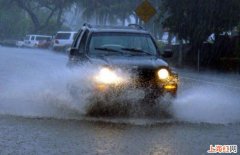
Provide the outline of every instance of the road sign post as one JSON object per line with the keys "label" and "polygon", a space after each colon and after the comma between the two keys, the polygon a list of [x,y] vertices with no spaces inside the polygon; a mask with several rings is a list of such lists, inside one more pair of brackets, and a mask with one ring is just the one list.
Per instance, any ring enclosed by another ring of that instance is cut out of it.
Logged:
{"label": "road sign post", "polygon": [[143,21],[146,23],[156,14],[156,10],[151,4],[148,0],[144,0],[136,9],[135,12],[138,17]]}

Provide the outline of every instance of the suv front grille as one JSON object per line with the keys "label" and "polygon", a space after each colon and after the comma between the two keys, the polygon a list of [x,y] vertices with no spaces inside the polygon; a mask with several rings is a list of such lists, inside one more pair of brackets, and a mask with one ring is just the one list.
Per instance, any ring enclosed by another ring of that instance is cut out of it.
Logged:
{"label": "suv front grille", "polygon": [[138,86],[142,86],[144,87],[152,85],[155,85],[156,83],[156,71],[152,69],[133,69],[132,72],[132,79],[134,84]]}

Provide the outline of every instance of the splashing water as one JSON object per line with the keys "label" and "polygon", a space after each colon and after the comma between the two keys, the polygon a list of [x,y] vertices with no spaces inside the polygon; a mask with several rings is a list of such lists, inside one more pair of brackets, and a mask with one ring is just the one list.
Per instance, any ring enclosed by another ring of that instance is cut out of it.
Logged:
{"label": "splashing water", "polygon": [[184,121],[195,122],[220,123],[235,123],[240,121],[240,116],[239,109],[240,111],[239,89],[233,89],[229,87],[224,87],[215,85],[211,85],[207,83],[200,84],[192,83],[190,88],[183,88],[178,91],[182,91],[174,101],[172,106],[172,110],[175,117],[180,120]]}
{"label": "splashing water", "polygon": [[[92,86],[92,77],[98,72],[98,66],[87,64],[71,69],[66,66],[67,60],[66,55],[62,55],[50,52],[50,51],[26,49],[18,49],[0,48],[0,67],[2,71],[0,78],[2,82],[0,82],[1,88],[0,101],[0,114],[14,115],[32,117],[47,117],[62,118],[66,119],[74,117],[78,117],[86,114],[89,110],[90,99],[92,99],[92,94],[94,88]],[[130,97],[136,98],[140,95],[133,92]],[[113,96],[111,100],[121,99],[121,97],[115,98],[117,96]],[[126,98],[125,94],[122,98]],[[6,52],[5,50],[9,51],[11,52]]]}
{"label": "splashing water", "polygon": [[[94,70],[91,66],[72,69],[67,68],[66,65],[67,60],[66,56],[53,53],[49,53],[49,51],[24,49],[15,49],[1,48],[1,59],[0,63],[1,71],[1,80],[0,84],[1,88],[0,101],[0,113],[13,115],[30,116],[63,117],[74,111],[84,115],[84,105],[91,89],[91,86],[88,79]],[[70,90],[73,85],[77,86],[79,91],[78,96],[73,97]],[[5,53],[4,49],[12,52],[10,53]]]}
{"label": "splashing water", "polygon": [[[67,57],[64,55],[53,53],[49,51],[39,50],[6,48],[0,47],[0,114],[17,115],[27,117],[50,117],[67,119],[74,117],[79,117],[85,115],[87,111],[86,108],[89,103],[88,99],[92,94],[92,86],[89,78],[96,72],[96,66],[87,65],[72,69],[66,68]],[[192,83],[191,87],[180,86],[180,88],[178,97],[173,102],[171,109],[172,114],[177,120],[190,122],[227,123],[240,122],[240,115],[239,111],[240,107],[239,95],[238,91],[226,89],[225,87],[217,87],[206,84],[202,85]],[[133,93],[127,93],[122,97],[130,96],[137,100],[143,96],[141,91],[139,92],[134,90]],[[135,105],[136,101],[130,106],[132,112],[139,110]],[[157,105],[154,109],[156,113],[160,109]],[[72,91],[76,91],[73,96]]]}

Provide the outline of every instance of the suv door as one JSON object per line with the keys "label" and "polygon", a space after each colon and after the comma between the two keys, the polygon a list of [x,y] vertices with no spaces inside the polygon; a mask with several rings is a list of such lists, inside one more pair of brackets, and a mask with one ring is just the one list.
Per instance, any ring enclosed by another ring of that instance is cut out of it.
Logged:
{"label": "suv door", "polygon": [[75,56],[79,56],[81,54],[85,53],[87,38],[88,34],[89,34],[89,30],[81,30],[78,34],[75,40],[72,45],[70,53],[70,57]]}
{"label": "suv door", "polygon": [[86,47],[87,37],[89,33],[89,30],[81,30],[77,36],[76,40],[75,40],[69,53],[69,62],[70,60],[69,64],[71,64],[79,60],[84,60],[86,58],[85,55],[85,51]]}

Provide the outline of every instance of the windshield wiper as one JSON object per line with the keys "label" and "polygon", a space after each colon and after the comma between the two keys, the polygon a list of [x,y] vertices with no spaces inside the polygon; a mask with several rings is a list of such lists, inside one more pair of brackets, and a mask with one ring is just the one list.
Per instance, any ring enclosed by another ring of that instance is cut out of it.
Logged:
{"label": "windshield wiper", "polygon": [[132,52],[143,53],[149,55],[153,55],[153,54],[140,49],[132,48],[122,48],[120,49]]}
{"label": "windshield wiper", "polygon": [[107,51],[119,53],[124,53],[122,51],[110,48],[102,47],[96,47],[95,50],[98,50]]}

